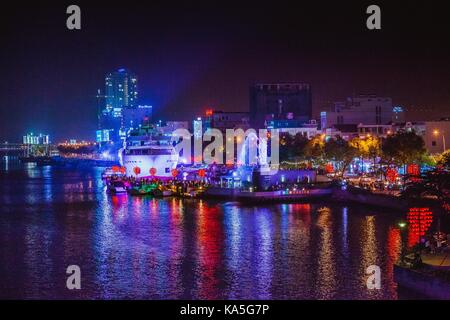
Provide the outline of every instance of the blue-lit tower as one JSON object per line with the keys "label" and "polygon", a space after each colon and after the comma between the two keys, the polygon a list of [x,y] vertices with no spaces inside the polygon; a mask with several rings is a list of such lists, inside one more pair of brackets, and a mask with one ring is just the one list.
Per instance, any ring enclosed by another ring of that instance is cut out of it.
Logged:
{"label": "blue-lit tower", "polygon": [[122,68],[110,73],[105,76],[105,93],[102,97],[99,93],[97,97],[101,97],[105,104],[99,115],[99,122],[97,134],[97,142],[105,142],[109,141],[118,142],[125,134],[123,119],[123,110],[126,108],[134,108],[138,107],[138,97],[137,78],[135,74],[126,69]]}
{"label": "blue-lit tower", "polygon": [[106,106],[105,108],[107,112],[112,114],[115,118],[121,117],[122,108],[125,106],[132,107],[137,106],[138,93],[137,88],[137,76],[126,69],[120,69],[115,72],[107,74],[105,78],[105,98]]}

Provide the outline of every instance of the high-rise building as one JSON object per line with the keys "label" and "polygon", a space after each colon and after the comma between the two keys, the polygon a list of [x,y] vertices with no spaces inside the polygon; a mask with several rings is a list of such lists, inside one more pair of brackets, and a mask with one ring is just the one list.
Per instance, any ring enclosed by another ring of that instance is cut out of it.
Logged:
{"label": "high-rise building", "polygon": [[256,128],[264,127],[267,121],[287,119],[292,120],[298,120],[308,122],[312,116],[312,99],[311,88],[309,84],[301,83],[259,83],[250,87],[250,120],[253,127]]}
{"label": "high-rise building", "polygon": [[118,118],[122,116],[122,109],[124,106],[133,107],[137,105],[138,94],[137,87],[137,77],[132,73],[127,70],[122,68],[115,72],[107,74],[105,80],[105,99],[106,105],[105,109],[108,113],[112,113],[113,116]]}
{"label": "high-rise building", "polygon": [[128,70],[122,68],[114,72],[108,73],[105,78],[105,94],[101,96],[100,91],[97,93],[98,103],[104,102],[104,107],[99,110],[99,120],[98,125],[97,140],[101,137],[110,141],[118,141],[124,136],[124,132],[126,132],[126,125],[124,122],[124,110],[128,108],[131,110],[138,107],[138,100],[137,77]]}

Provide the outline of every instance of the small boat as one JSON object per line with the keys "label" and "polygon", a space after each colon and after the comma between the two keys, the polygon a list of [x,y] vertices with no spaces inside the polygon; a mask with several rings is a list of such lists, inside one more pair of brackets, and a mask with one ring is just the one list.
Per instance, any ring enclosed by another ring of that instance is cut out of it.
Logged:
{"label": "small boat", "polygon": [[109,184],[108,185],[108,191],[113,194],[117,194],[126,193],[127,191],[127,189],[125,183],[121,181],[113,181]]}
{"label": "small boat", "polygon": [[155,197],[166,197],[174,195],[172,194],[174,193],[170,190],[159,188],[155,188],[152,193]]}
{"label": "small boat", "polygon": [[102,180],[106,180],[111,178],[115,176],[121,178],[125,176],[125,171],[115,170],[114,170],[111,168],[106,168],[102,173]]}
{"label": "small boat", "polygon": [[158,191],[159,191],[156,184],[140,184],[142,185],[137,185],[133,186],[130,190],[130,193],[133,195],[157,195]]}

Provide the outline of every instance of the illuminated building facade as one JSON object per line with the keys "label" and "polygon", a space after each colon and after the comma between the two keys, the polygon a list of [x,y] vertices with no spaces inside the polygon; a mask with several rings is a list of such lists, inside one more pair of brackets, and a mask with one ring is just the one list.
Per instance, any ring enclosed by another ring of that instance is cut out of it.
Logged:
{"label": "illuminated building facade", "polygon": [[151,106],[143,106],[141,109],[138,105],[138,96],[137,79],[136,75],[127,70],[122,68],[114,72],[108,73],[105,78],[105,93],[103,96],[98,92],[97,98],[104,103],[104,109],[99,108],[99,119],[97,137],[97,142],[101,136],[104,139],[110,139],[107,141],[118,141],[126,136],[126,129],[130,123],[136,123],[135,115],[143,113],[151,115]]}
{"label": "illuminated building facade", "polygon": [[50,135],[41,134],[35,135],[32,133],[30,133],[24,136],[23,137],[23,144],[36,145],[40,145],[40,144],[44,145],[48,145],[50,143],[49,136]]}
{"label": "illuminated building facade", "polygon": [[109,142],[112,141],[113,135],[113,130],[111,129],[102,129],[96,131],[96,142],[101,143]]}
{"label": "illuminated building facade", "polygon": [[129,71],[125,69],[119,69],[118,71],[107,74],[105,78],[105,109],[107,113],[112,113],[114,117],[119,118],[122,116],[122,108],[125,106],[132,107],[137,106],[138,95],[137,86],[137,77]]}

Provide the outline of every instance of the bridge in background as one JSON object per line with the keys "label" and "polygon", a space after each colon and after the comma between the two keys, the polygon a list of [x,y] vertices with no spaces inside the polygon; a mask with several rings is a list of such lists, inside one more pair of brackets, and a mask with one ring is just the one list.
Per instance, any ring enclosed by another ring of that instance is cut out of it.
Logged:
{"label": "bridge in background", "polygon": [[34,157],[48,157],[52,155],[52,151],[56,150],[55,146],[48,144],[31,144],[9,143],[5,142],[0,144],[0,157],[6,157],[4,156],[13,157],[27,157],[25,158]]}

